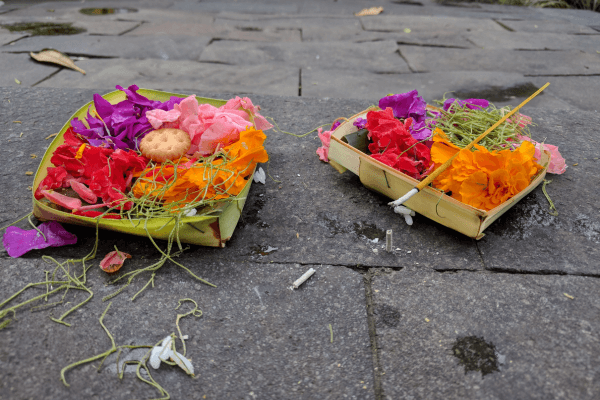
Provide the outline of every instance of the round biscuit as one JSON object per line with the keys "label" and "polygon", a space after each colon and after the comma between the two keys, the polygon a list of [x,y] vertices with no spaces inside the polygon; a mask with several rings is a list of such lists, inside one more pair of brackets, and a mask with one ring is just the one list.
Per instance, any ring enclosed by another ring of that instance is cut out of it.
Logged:
{"label": "round biscuit", "polygon": [[140,142],[139,147],[140,151],[144,157],[148,158],[156,162],[164,162],[168,160],[175,160],[187,153],[191,145],[191,141],[188,133],[182,130],[173,128],[164,128],[149,132]]}

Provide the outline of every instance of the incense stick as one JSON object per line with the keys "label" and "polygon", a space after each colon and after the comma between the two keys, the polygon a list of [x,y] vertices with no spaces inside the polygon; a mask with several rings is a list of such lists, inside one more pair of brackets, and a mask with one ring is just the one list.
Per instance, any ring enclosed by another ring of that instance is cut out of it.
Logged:
{"label": "incense stick", "polygon": [[[415,187],[398,199],[387,204],[394,207],[401,205],[421,190],[428,185],[451,165],[453,160],[458,155],[458,151],[443,164],[435,170]],[[551,84],[548,82],[518,106],[508,113],[469,144],[464,149],[469,150],[497,127],[545,89]]]}

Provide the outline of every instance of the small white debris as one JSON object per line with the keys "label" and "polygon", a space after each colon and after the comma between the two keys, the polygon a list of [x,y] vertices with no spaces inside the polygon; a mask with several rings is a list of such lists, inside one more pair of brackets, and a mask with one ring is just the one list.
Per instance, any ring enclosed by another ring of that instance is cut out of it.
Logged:
{"label": "small white debris", "polygon": [[255,183],[259,183],[266,184],[266,174],[262,168],[263,167],[259,167],[254,174],[254,176],[253,178]]}
{"label": "small white debris", "polygon": [[180,338],[183,340],[186,340],[190,337],[188,335],[184,335]]}
{"label": "small white debris", "polygon": [[158,369],[160,366],[161,361],[159,357],[159,355],[162,351],[164,348],[161,346],[155,346],[152,350],[150,358],[150,364],[154,369]]}
{"label": "small white debris", "polygon": [[411,216],[409,215],[404,214],[404,216],[406,223],[410,226],[412,226],[413,222],[413,220]]}
{"label": "small white debris", "polygon": [[183,214],[188,217],[192,217],[196,215],[197,214],[197,210],[195,208],[190,210]]}
{"label": "small white debris", "polygon": [[408,255],[409,254],[413,251],[407,251]]}
{"label": "small white debris", "polygon": [[374,238],[376,239],[372,239],[371,242],[375,244],[377,244],[379,242],[379,238]]}
{"label": "small white debris", "polygon": [[313,268],[311,268],[306,272],[298,279],[293,283],[293,288],[296,289],[301,285],[311,276],[316,272]]}
{"label": "small white debris", "polygon": [[175,351],[170,358],[189,375],[194,376],[194,369],[192,363],[191,365],[191,361],[181,354]]}
{"label": "small white debris", "polygon": [[374,253],[378,253],[378,249],[374,249],[372,250]]}

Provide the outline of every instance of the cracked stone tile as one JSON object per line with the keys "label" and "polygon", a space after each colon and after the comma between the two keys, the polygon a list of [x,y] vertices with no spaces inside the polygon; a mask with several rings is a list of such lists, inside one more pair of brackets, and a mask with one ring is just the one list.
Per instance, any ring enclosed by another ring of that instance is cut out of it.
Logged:
{"label": "cracked stone tile", "polygon": [[[173,398],[193,398],[199,395],[211,398],[246,398],[251,391],[259,398],[311,398],[334,399],[345,395],[350,398],[373,399],[373,368],[362,275],[349,269],[324,265],[265,265],[228,262],[209,263],[188,259],[186,263],[198,274],[218,287],[212,288],[197,282],[182,270],[162,271],[156,285],[133,303],[126,293],[111,300],[112,305],[103,322],[118,344],[152,345],[176,330],[175,321],[178,313],[190,311],[193,303],[185,302],[175,311],[180,299],[191,298],[197,302],[203,316],[183,318],[180,323],[182,333],[188,335],[186,356],[191,359],[196,375],[194,380],[178,369],[163,365],[152,373]],[[130,398],[132,392],[145,398],[156,394],[156,390],[135,378],[135,368],[126,369],[124,381],[120,381],[116,373],[116,353],[106,360],[102,369],[79,367],[66,373],[69,389],[57,378],[57,368],[106,350],[108,338],[97,320],[108,304],[100,298],[116,289],[103,290],[105,278],[100,270],[88,273],[88,279],[97,295],[83,307],[84,313],[76,313],[68,320],[72,324],[67,333],[48,318],[49,310],[38,313],[23,313],[0,338],[3,350],[0,371],[10,397],[75,399],[90,396],[119,399]],[[31,261],[20,259],[15,261],[1,260],[2,293],[12,293],[22,286],[23,280],[34,281],[39,273]],[[291,283],[312,266],[317,272],[297,290],[290,290]],[[19,384],[34,361],[38,378],[25,385]],[[18,265],[20,279],[15,279],[15,270]],[[177,350],[182,351],[181,342],[177,341]],[[129,358],[126,351],[120,358]],[[329,326],[333,332],[333,343]]]}
{"label": "cracked stone tile", "polygon": [[[45,64],[36,62],[27,54],[3,54],[0,58],[0,70],[4,71],[0,76],[0,86],[5,87],[29,87],[56,72],[61,68],[51,64]],[[18,84],[14,79],[18,80],[22,83]]]}
{"label": "cracked stone tile", "polygon": [[[4,29],[0,28],[0,46],[3,46],[8,44],[11,42],[24,38],[28,36],[28,34],[21,34],[9,33],[9,31]],[[7,49],[10,47],[6,47],[3,49]]]}
{"label": "cracked stone tile", "polygon": [[454,71],[462,70],[510,72],[523,74],[529,76],[576,75],[589,75],[600,74],[600,57],[576,50],[531,52],[532,51],[507,51],[501,52],[491,49],[460,49],[432,48],[400,45],[400,52],[407,61],[412,71],[421,72]]}
{"label": "cracked stone tile", "polygon": [[299,16],[293,15],[256,15],[222,12],[217,15],[215,19],[215,24],[223,26],[231,25],[239,27],[268,27],[309,29],[314,27],[325,26],[344,28],[349,26],[360,28],[361,24],[358,18],[342,15],[329,15],[325,16],[317,14],[311,14]]}
{"label": "cracked stone tile", "polygon": [[532,34],[528,32],[482,32],[465,34],[464,36],[478,47],[486,49],[537,50],[581,50],[593,54],[597,51],[600,51],[600,35],[569,35],[545,32],[540,34]]}
{"label": "cracked stone tile", "polygon": [[503,19],[498,21],[514,31],[521,32],[546,32],[556,34],[598,34],[598,32],[587,26],[576,24],[569,21],[553,20],[505,20]]}
{"label": "cracked stone tile", "polygon": [[73,27],[78,27],[86,29],[86,33],[90,35],[112,35],[117,36],[121,34],[131,30],[135,28],[140,24],[136,21],[85,21],[87,22],[80,21],[76,21],[73,25]]}
{"label": "cracked stone tile", "polygon": [[372,279],[373,305],[383,392],[386,399],[412,398],[446,399],[505,398],[525,398],[532,399],[561,398],[594,399],[600,388],[600,384],[595,378],[600,367],[600,344],[595,333],[600,329],[600,302],[595,294],[600,288],[600,280],[596,278],[472,272],[438,273],[415,268],[374,275]]}
{"label": "cracked stone tile", "polygon": [[477,243],[487,268],[520,271],[538,271],[542,273],[559,273],[600,275],[597,261],[600,256],[600,206],[597,200],[597,189],[600,184],[600,179],[597,172],[600,165],[600,156],[597,137],[590,135],[600,123],[600,114],[596,112],[542,109],[538,108],[525,110],[536,125],[531,131],[534,140],[559,146],[560,152],[565,159],[568,167],[563,175],[548,174],[546,179],[552,181],[546,189],[558,212],[558,217],[549,213],[549,203],[539,187],[503,215],[486,230],[486,236]]}
{"label": "cracked stone tile", "polygon": [[296,43],[245,43],[234,41],[219,41],[211,43],[203,52],[200,61],[242,65],[254,65],[276,63],[280,63],[301,68],[332,67],[343,69],[361,69],[385,72],[409,72],[407,64],[397,55],[397,43],[389,40],[379,42],[367,43],[329,42],[314,43],[310,42]]}
{"label": "cracked stone tile", "polygon": [[425,33],[432,31],[439,32],[447,31],[452,32],[491,31],[499,31],[504,30],[496,23],[490,19],[459,18],[449,17],[421,16],[384,16],[373,17],[359,17],[365,30],[378,31],[403,31],[407,28],[414,32]]}
{"label": "cracked stone tile", "polygon": [[[367,98],[374,102],[389,93],[402,93],[416,89],[426,102],[431,103],[435,100],[453,96],[461,98],[487,98],[499,107],[507,105],[516,106],[547,82],[547,78],[537,78],[525,77],[521,74],[504,72],[497,72],[492,75],[488,72],[472,71],[457,71],[399,74],[379,74],[363,71],[314,68],[303,68],[302,73],[302,96],[312,97]],[[569,109],[582,108],[564,101],[561,91],[549,92],[550,88],[528,103],[527,107],[535,107]],[[595,95],[593,84],[588,91]],[[588,108],[594,106],[588,103]],[[556,94],[562,97],[557,99]]]}
{"label": "cracked stone tile", "polygon": [[104,57],[118,57],[128,59],[196,60],[211,38],[206,36],[170,35],[156,34],[151,36],[122,36],[118,37],[92,36],[37,36],[19,40],[14,46],[6,47],[12,52],[22,52],[39,51],[46,48],[54,48],[69,54],[81,56]]}
{"label": "cracked stone tile", "polygon": [[[551,83],[547,90],[571,106],[583,110],[596,112],[600,112],[600,80],[598,76],[571,76],[569,77],[555,77],[547,78]],[[533,82],[540,86],[547,80],[546,78],[531,78]]]}
{"label": "cracked stone tile", "polygon": [[214,39],[247,41],[270,42],[301,42],[301,33],[299,29],[291,28],[251,28],[224,26],[216,24],[199,24],[195,22],[188,22],[170,21],[168,22],[152,22],[146,23],[126,34],[125,36],[152,36],[158,34],[188,35],[193,37],[202,36],[208,36]]}
{"label": "cracked stone tile", "polygon": [[88,73],[84,76],[70,73],[75,71],[65,69],[50,79],[41,83],[39,87],[94,88],[112,90],[118,84],[125,86],[136,84],[141,87],[170,91],[209,91],[275,94],[280,95],[297,95],[298,89],[298,69],[290,67],[279,68],[273,71],[267,70],[261,66],[250,66],[243,68],[232,66],[177,60],[168,61],[155,59],[141,60],[106,59],[79,60],[76,64]]}
{"label": "cracked stone tile", "polygon": [[322,26],[308,29],[303,29],[302,34],[303,41],[311,41],[315,42],[324,41],[336,41],[349,40],[355,42],[373,42],[387,40],[393,40],[400,44],[422,46],[470,48],[474,45],[460,34],[456,34],[445,31],[412,32],[408,33],[402,32],[390,32],[368,31],[353,27],[345,27],[341,28],[335,27]]}

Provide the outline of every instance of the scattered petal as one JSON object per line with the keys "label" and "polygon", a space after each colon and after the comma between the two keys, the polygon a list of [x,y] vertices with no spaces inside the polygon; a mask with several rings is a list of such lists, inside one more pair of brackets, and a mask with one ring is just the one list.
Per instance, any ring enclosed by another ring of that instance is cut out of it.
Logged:
{"label": "scattered petal", "polygon": [[175,351],[172,355],[171,358],[173,361],[189,375],[194,376],[194,369],[192,364],[191,361],[181,354]]}
{"label": "scattered petal", "polygon": [[131,255],[120,251],[113,251],[108,253],[100,263],[101,269],[108,273],[112,273],[118,271],[122,266],[126,258],[131,258]]}
{"label": "scattered petal", "polygon": [[370,8],[366,8],[354,14],[356,16],[374,16],[379,14],[383,12],[385,8],[381,7],[372,7]]}
{"label": "scattered petal", "polygon": [[49,221],[41,224],[38,228],[45,236],[46,238],[34,229],[27,231],[17,227],[11,226],[7,228],[3,238],[3,244],[9,256],[14,258],[19,257],[31,250],[36,249],[42,249],[48,247],[58,247],[77,243],[77,237],[66,231],[57,221]]}

